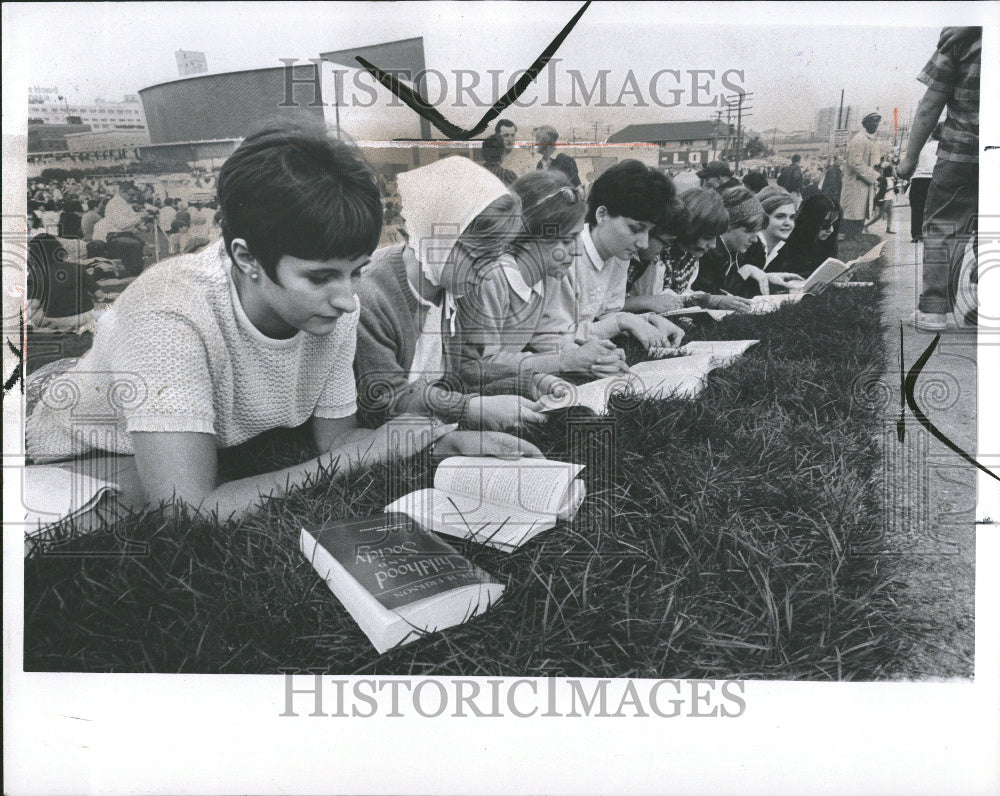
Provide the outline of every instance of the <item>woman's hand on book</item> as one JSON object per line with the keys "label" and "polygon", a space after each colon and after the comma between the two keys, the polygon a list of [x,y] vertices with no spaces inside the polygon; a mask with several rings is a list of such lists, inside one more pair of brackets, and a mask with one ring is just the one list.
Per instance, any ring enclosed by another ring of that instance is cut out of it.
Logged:
{"label": "woman's hand on book", "polygon": [[404,414],[378,428],[370,439],[351,444],[358,444],[359,459],[366,463],[409,458],[433,444],[457,428],[457,424],[445,424],[434,418],[416,415]]}
{"label": "woman's hand on book", "polygon": [[609,341],[594,339],[580,345],[573,343],[563,348],[561,352],[560,371],[568,373],[581,373],[591,375],[611,375],[622,372],[627,369],[623,351]]}
{"label": "woman's hand on book", "polygon": [[794,273],[784,272],[775,272],[766,274],[771,284],[780,287],[793,291],[802,286],[805,281],[800,275]]}
{"label": "woman's hand on book", "polygon": [[676,348],[680,346],[685,333],[681,327],[667,319],[652,313],[644,316],[648,328],[639,325],[632,332],[647,350],[653,348]]}
{"label": "woman's hand on book", "polygon": [[707,309],[728,310],[732,310],[738,312],[750,312],[753,308],[752,302],[748,299],[736,296],[724,295],[705,294],[704,305]]}
{"label": "woman's hand on book", "polygon": [[547,417],[539,411],[541,405],[526,398],[513,395],[502,395],[498,396],[479,396],[470,399],[466,411],[466,426],[487,431],[501,431],[521,428],[531,424],[540,424],[546,422]]}
{"label": "woman's hand on book", "polygon": [[684,309],[684,301],[680,296],[669,290],[667,290],[662,293],[652,296],[645,297],[645,308],[652,312],[659,313],[667,312]]}
{"label": "woman's hand on book", "polygon": [[434,448],[435,455],[456,456],[490,456],[498,458],[513,459],[524,457],[542,457],[542,453],[535,445],[510,434],[496,431],[475,430],[477,431],[453,431],[440,438]]}

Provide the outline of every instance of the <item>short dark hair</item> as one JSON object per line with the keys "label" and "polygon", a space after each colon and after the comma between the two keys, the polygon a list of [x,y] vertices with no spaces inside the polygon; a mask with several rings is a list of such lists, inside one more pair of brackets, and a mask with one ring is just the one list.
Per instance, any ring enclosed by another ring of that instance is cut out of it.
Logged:
{"label": "short dark hair", "polygon": [[694,188],[681,195],[680,199],[685,208],[685,226],[677,232],[677,239],[682,243],[694,243],[702,238],[714,238],[724,233],[729,227],[729,216],[722,198],[718,192],[712,189]]}
{"label": "short dark hair", "polygon": [[499,164],[503,157],[505,147],[502,139],[498,133],[496,133],[485,138],[482,143],[482,154],[484,162],[488,164]]}
{"label": "short dark hair", "polygon": [[666,224],[669,220],[670,206],[676,195],[676,191],[672,182],[665,174],[634,159],[630,159],[611,166],[594,181],[590,192],[586,219],[589,224],[596,224],[596,210],[603,205],[612,216],[623,216],[660,225]]}
{"label": "short dark hair", "polygon": [[791,159],[792,163],[797,163],[801,160],[801,156],[798,154],[794,154]]}
{"label": "short dark hair", "polygon": [[375,175],[354,145],[331,138],[325,126],[300,122],[274,122],[247,137],[221,167],[217,181],[218,200],[222,213],[221,226],[227,250],[232,257],[232,240],[242,238],[271,281],[276,281],[277,262],[285,255],[319,261],[368,255],[378,246],[382,227],[382,203]]}
{"label": "short dark hair", "polygon": [[496,122],[495,129],[495,133],[499,134],[502,127],[507,127],[507,126],[516,128],[516,124],[510,120],[506,118],[501,118]]}

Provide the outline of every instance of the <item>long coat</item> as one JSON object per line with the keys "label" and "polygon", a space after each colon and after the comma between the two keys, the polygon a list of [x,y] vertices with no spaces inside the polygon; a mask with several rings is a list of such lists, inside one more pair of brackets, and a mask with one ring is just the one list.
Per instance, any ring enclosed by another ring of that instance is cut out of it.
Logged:
{"label": "long coat", "polygon": [[861,130],[852,139],[848,148],[840,200],[845,220],[865,220],[872,214],[871,209],[879,173],[875,167],[879,162],[881,154],[873,135]]}

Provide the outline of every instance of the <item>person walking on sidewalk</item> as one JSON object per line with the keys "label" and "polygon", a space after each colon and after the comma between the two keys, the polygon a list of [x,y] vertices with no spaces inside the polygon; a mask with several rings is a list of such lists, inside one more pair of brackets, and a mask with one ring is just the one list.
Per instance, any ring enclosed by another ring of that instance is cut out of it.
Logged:
{"label": "person walking on sidewalk", "polygon": [[917,108],[906,154],[899,167],[900,177],[909,178],[916,169],[920,152],[931,133],[943,109],[947,107],[947,116],[942,124],[936,162],[926,201],[924,227],[923,283],[918,308],[910,320],[916,328],[926,331],[942,331],[953,326],[961,327],[976,322],[976,309],[972,310],[962,318],[953,317],[966,245],[974,239],[978,204],[979,98],[982,39],[982,28],[943,28],[936,50],[918,77],[927,89]]}

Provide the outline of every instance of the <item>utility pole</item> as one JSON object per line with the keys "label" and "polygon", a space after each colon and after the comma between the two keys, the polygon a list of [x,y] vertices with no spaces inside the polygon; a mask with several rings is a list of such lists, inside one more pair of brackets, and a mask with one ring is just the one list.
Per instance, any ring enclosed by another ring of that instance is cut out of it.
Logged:
{"label": "utility pole", "polygon": [[742,112],[743,108],[744,94],[739,94],[739,101],[737,113],[737,147],[736,154],[735,169],[738,170],[740,161],[742,146]]}
{"label": "utility pole", "polygon": [[742,156],[743,138],[743,129],[742,125],[744,117],[752,116],[749,112],[752,106],[750,101],[753,97],[753,93],[741,93],[737,95],[726,99],[727,123],[730,123],[729,133],[732,137],[731,117],[734,106],[736,110],[737,122],[735,141],[735,168],[739,167],[740,160]]}
{"label": "utility pole", "polygon": [[841,92],[840,103],[838,113],[837,128],[838,130],[842,129],[843,114],[844,92],[843,88]]}

